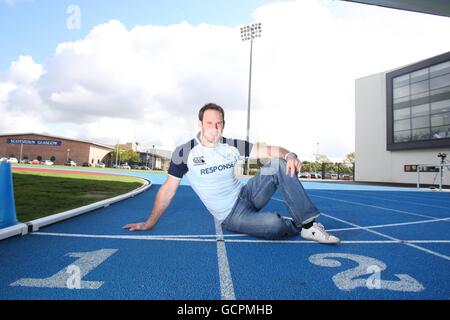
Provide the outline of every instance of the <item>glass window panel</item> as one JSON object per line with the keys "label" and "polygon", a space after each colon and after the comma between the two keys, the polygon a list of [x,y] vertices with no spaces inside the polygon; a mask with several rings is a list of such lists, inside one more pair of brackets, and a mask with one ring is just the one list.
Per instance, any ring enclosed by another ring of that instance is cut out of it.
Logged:
{"label": "glass window panel", "polygon": [[431,117],[431,124],[434,128],[435,127],[446,125],[450,125],[450,113],[443,113],[441,114],[436,114]]}
{"label": "glass window panel", "polygon": [[411,137],[411,132],[410,130],[406,130],[406,131],[395,132],[394,135],[394,143],[406,142],[410,141]]}
{"label": "glass window panel", "polygon": [[400,104],[398,103],[408,102],[409,100],[409,96],[405,96],[407,97],[402,97],[395,99],[394,100],[394,104]]}
{"label": "glass window panel", "polygon": [[430,108],[429,104],[425,104],[421,105],[415,106],[411,108],[411,116],[414,117],[420,116],[429,115],[430,109]]}
{"label": "glass window panel", "polygon": [[450,91],[450,85],[448,86],[436,89],[430,91],[430,95],[436,95],[440,94],[449,93]]}
{"label": "glass window panel", "polygon": [[407,120],[402,120],[394,121],[394,131],[399,131],[406,130],[411,128],[411,124],[410,119],[405,119]]}
{"label": "glass window panel", "polygon": [[425,68],[411,73],[411,83],[417,82],[425,80],[429,79],[428,78],[428,73],[429,69],[427,68]]}
{"label": "glass window panel", "polygon": [[430,89],[434,89],[441,88],[445,87],[450,86],[450,73],[448,74],[434,78],[433,77],[430,81]]}
{"label": "glass window panel", "polygon": [[[429,92],[427,89],[427,91],[420,93],[416,93],[418,94],[411,95],[411,100],[420,100],[424,101],[425,98],[426,100],[429,96]],[[422,104],[421,102],[420,104]]]}
{"label": "glass window panel", "polygon": [[394,97],[394,99],[401,97],[408,96],[410,91],[410,89],[409,84],[408,86],[398,87],[400,88],[395,88],[393,93]]}
{"label": "glass window panel", "polygon": [[394,110],[394,120],[398,120],[410,118],[410,113],[411,109],[409,108],[402,108],[404,109],[400,109]]}
{"label": "glass window panel", "polygon": [[409,74],[405,74],[407,75],[400,76],[393,79],[393,84],[394,88],[396,88],[404,86],[409,84]]}
{"label": "glass window panel", "polygon": [[450,99],[450,86],[448,87],[447,87],[435,90],[432,91],[429,100],[430,98],[430,102],[438,102],[438,101]]}
{"label": "glass window panel", "polygon": [[430,128],[425,128],[423,129],[418,129],[412,130],[412,135],[411,139],[415,141],[426,140],[430,139]]}
{"label": "glass window panel", "polygon": [[411,84],[411,95],[422,93],[429,91],[429,81],[427,80],[425,81],[423,81]]}
{"label": "glass window panel", "polygon": [[412,128],[414,129],[421,128],[425,128],[430,126],[430,117],[428,116],[423,116],[425,117],[420,117],[412,118]]}
{"label": "glass window panel", "polygon": [[424,93],[426,94],[418,95],[413,96],[415,97],[411,97],[411,106],[413,106],[425,104],[429,103],[429,99],[428,92]]}
{"label": "glass window panel", "polygon": [[431,113],[440,113],[450,111],[450,99],[446,99],[448,100],[437,101],[439,102],[433,102],[431,105]]}
{"label": "glass window panel", "polygon": [[401,102],[400,103],[397,99],[394,103],[394,109],[400,109],[409,108],[410,106],[410,102],[408,98],[407,101]]}
{"label": "glass window panel", "polygon": [[432,138],[435,139],[450,138],[450,126],[443,126],[441,127],[433,127],[432,130]]}
{"label": "glass window panel", "polygon": [[437,65],[430,67],[430,77],[433,77],[441,75],[448,73],[450,73],[450,61],[446,61],[448,62],[441,63]]}

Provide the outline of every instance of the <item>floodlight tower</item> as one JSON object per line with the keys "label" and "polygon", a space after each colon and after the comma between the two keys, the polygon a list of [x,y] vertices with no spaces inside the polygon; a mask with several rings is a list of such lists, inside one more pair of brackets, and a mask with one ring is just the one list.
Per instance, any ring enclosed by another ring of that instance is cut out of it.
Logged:
{"label": "floodlight tower", "polygon": [[[252,25],[248,25],[241,28],[241,37],[242,41],[250,41],[250,58],[249,77],[248,98],[247,121],[246,136],[246,140],[249,141],[250,127],[250,117],[251,95],[252,71],[252,62],[253,44],[253,40],[261,36],[261,23],[253,23]],[[249,162],[247,157],[245,166],[247,170],[247,174],[249,174]]]}

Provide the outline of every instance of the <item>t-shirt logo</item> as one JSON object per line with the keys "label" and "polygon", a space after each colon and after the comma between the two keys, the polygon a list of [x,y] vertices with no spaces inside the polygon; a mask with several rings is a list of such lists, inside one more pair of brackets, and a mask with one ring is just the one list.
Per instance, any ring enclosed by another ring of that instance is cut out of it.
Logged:
{"label": "t-shirt logo", "polygon": [[195,157],[193,158],[193,162],[195,166],[200,165],[204,165],[205,163],[204,156],[199,156],[201,157]]}

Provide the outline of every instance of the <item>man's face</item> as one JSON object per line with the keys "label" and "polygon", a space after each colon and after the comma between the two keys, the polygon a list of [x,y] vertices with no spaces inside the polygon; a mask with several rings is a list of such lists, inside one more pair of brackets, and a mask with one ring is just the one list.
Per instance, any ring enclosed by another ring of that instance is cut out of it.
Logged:
{"label": "man's face", "polygon": [[203,136],[209,143],[213,144],[217,144],[221,138],[224,127],[224,121],[220,112],[215,110],[206,110],[203,115],[203,121],[199,121],[199,127]]}

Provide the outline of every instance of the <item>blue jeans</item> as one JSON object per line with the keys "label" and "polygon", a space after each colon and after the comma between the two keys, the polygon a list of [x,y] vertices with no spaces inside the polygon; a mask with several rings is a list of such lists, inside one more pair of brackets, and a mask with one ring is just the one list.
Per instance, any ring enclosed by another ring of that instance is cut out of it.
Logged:
{"label": "blue jeans", "polygon": [[[301,231],[302,225],[313,220],[321,214],[306,193],[301,183],[295,174],[294,177],[286,175],[286,161],[282,159],[273,159],[268,163],[252,178],[243,186],[231,212],[222,223],[224,229],[267,239],[276,239],[297,234]],[[287,206],[291,218],[284,217],[276,213],[261,213],[260,211],[270,200],[279,186],[284,201]]]}

